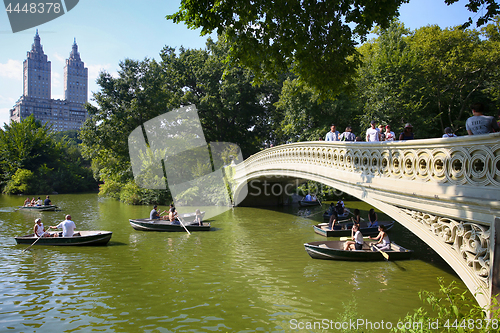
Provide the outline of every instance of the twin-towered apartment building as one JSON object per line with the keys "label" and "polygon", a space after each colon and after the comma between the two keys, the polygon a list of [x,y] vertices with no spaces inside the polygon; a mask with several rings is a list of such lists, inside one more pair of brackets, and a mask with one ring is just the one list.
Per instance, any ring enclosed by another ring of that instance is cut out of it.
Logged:
{"label": "twin-towered apartment building", "polygon": [[53,129],[57,131],[62,131],[79,129],[87,117],[87,112],[83,106],[88,100],[88,69],[84,67],[84,63],[81,59],[78,51],[78,47],[75,40],[72,46],[72,50],[64,68],[64,100],[56,99],[51,99],[51,63],[48,58],[44,53],[37,30],[34,39],[31,50],[27,52],[27,57],[23,64],[23,94],[16,103],[13,109],[10,110],[10,119],[17,122],[32,115],[43,123],[47,122],[51,124]]}

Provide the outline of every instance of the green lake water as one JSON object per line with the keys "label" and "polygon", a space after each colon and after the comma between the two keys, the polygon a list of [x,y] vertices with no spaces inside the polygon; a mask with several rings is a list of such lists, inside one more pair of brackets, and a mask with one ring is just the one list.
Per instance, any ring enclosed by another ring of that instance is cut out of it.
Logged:
{"label": "green lake water", "polygon": [[[391,239],[402,246],[415,250],[414,260],[393,262],[347,262],[311,259],[304,249],[303,243],[325,239],[313,231],[312,225],[322,221],[323,206],[313,209],[309,218],[298,215],[298,206],[267,209],[237,207],[211,219],[213,231],[192,233],[168,233],[135,231],[127,219],[149,217],[150,206],[129,206],[113,200],[100,198],[95,194],[51,195],[52,202],[62,208],[61,212],[42,212],[14,211],[26,198],[15,196],[0,196],[0,323],[2,332],[241,332],[328,332],[336,329],[300,329],[309,323],[341,320],[343,313],[354,311],[358,317],[371,322],[390,322],[394,325],[408,313],[423,305],[417,294],[420,290],[438,291],[437,277],[443,277],[447,283],[457,279],[462,292],[466,288],[449,266],[422,242],[398,224],[390,232]],[[31,232],[35,218],[40,217],[45,226],[55,225],[64,219],[64,214],[71,214],[79,230],[108,230],[114,233],[107,247],[63,247],[35,246],[23,253],[27,245],[17,245],[13,237]],[[356,203],[346,203],[352,210]],[[379,220],[384,220],[383,214],[379,214]]]}

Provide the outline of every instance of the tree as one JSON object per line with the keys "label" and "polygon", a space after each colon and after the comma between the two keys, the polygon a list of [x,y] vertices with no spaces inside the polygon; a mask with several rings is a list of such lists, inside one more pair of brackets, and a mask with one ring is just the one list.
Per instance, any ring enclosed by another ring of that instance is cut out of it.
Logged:
{"label": "tree", "polygon": [[3,192],[11,194],[24,193],[50,193],[54,191],[64,193],[90,191],[95,190],[97,185],[93,179],[87,163],[83,160],[77,146],[68,146],[68,142],[66,137],[58,139],[47,123],[42,125],[31,116],[18,122],[14,122],[9,125],[4,125],[4,129],[0,131],[0,165],[3,172]]}
{"label": "tree", "polygon": [[[142,61],[126,60],[120,64],[119,77],[115,78],[107,73],[101,73],[98,82],[102,90],[94,95],[98,106],[86,105],[90,117],[85,123],[80,134],[84,156],[90,158],[96,178],[105,183],[100,186],[100,192],[133,203],[145,203],[155,195],[141,191],[130,183],[133,179],[128,144],[128,137],[133,130],[160,115],[183,106],[195,104],[204,132],[206,142],[230,142],[240,145],[242,152],[247,156],[257,151],[270,131],[269,115],[274,109],[273,104],[277,101],[280,85],[265,82],[259,86],[252,85],[253,74],[247,69],[229,66],[222,61],[228,51],[225,43],[208,40],[206,50],[194,50],[181,48],[177,51],[170,47],[166,47],[160,52],[161,62],[146,60]],[[147,165],[150,169],[158,170],[159,158],[148,159],[147,153],[142,151],[143,165]],[[153,122],[147,124],[164,131],[163,124]]]}
{"label": "tree", "polygon": [[40,165],[56,163],[60,158],[63,147],[62,143],[56,143],[51,132],[48,124],[43,125],[39,122],[35,120],[32,115],[20,122],[13,122],[10,124],[4,124],[4,128],[0,132],[0,161],[5,179],[10,179],[18,169],[36,170]]}
{"label": "tree", "polygon": [[499,23],[488,25],[485,29],[484,38],[480,38],[480,33],[474,30],[455,28],[442,29],[437,26],[428,26],[410,32],[400,22],[394,22],[389,28],[377,30],[378,38],[362,46],[359,50],[363,57],[363,64],[358,71],[359,77],[357,81],[357,96],[362,104],[363,121],[367,124],[371,118],[391,125],[394,130],[399,126],[411,121],[416,131],[417,138],[440,137],[445,127],[451,126],[459,134],[464,134],[464,124],[469,115],[469,105],[476,101],[480,101],[487,105],[492,105],[497,98],[498,76],[500,61],[497,40],[488,36],[495,36]]}
{"label": "tree", "polygon": [[[279,75],[291,69],[298,77],[298,82],[310,86],[324,97],[334,97],[351,87],[356,68],[361,63],[355,45],[364,40],[374,25],[378,25],[383,28],[387,28],[394,17],[398,15],[398,6],[410,0],[333,0],[329,1],[277,0],[182,0],[179,11],[165,17],[177,23],[184,22],[189,28],[196,29],[201,28],[201,34],[205,35],[216,31],[228,44],[230,48],[226,60],[229,64],[249,67],[256,76],[254,81],[258,83],[264,78],[276,79]],[[487,4],[488,12],[477,21],[479,25],[485,24],[500,12],[498,5],[495,0],[470,0],[466,7],[473,12],[477,12],[483,4]],[[444,0],[448,5],[458,0]]]}
{"label": "tree", "polygon": [[354,134],[360,132],[359,124],[356,120],[356,113],[358,109],[355,106],[355,101],[349,96],[342,94],[335,101],[329,100],[321,100],[320,96],[311,89],[298,83],[296,79],[290,79],[284,82],[283,86],[277,106],[276,114],[274,118],[274,131],[277,137],[276,143],[280,144],[289,142],[308,141],[316,141],[320,138],[324,139],[326,134],[330,129],[332,123],[336,125],[338,131],[342,133],[347,126],[352,126]]}
{"label": "tree", "polygon": [[141,126],[145,122],[165,112],[168,108],[168,101],[172,98],[162,87],[162,71],[160,66],[156,61],[147,59],[140,61],[127,59],[121,63],[117,78],[112,77],[109,73],[102,72],[96,82],[101,86],[101,91],[94,93],[94,98],[98,106],[86,105],[89,116],[82,128],[79,136],[82,141],[82,152],[84,156],[92,161],[92,166],[96,178],[101,181],[113,178],[117,181],[126,181],[132,177],[127,140],[129,135],[136,127]]}

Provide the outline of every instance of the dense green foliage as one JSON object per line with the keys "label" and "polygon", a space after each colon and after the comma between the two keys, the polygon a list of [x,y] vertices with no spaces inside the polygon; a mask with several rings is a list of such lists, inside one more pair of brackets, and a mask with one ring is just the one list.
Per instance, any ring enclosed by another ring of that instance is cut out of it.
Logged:
{"label": "dense green foliage", "polygon": [[[393,18],[397,17],[399,6],[410,0],[341,0],[319,1],[287,0],[219,0],[182,0],[179,11],[166,17],[177,23],[184,22],[189,28],[196,29],[201,28],[201,33],[206,35],[215,31],[228,43],[230,50],[226,58],[227,63],[250,68],[256,75],[256,82],[260,82],[263,78],[276,78],[291,68],[296,75],[299,83],[307,85],[320,95],[332,97],[352,87],[354,75],[360,62],[359,54],[356,47],[360,41],[364,41],[366,36],[375,25],[387,28]],[[494,0],[469,0],[465,7],[474,14],[480,11],[483,15],[477,19],[478,26],[485,24],[500,12],[499,4]],[[459,0],[445,0],[449,5]],[[473,19],[469,19],[464,26],[470,25]]]}
{"label": "dense green foliage", "polygon": [[341,94],[334,100],[321,100],[319,95],[306,87],[301,86],[291,79],[285,82],[277,106],[280,113],[275,126],[279,143],[307,140],[317,140],[328,131],[329,124],[335,123],[339,132],[351,125],[354,133],[362,137],[372,119],[383,125],[390,125],[397,137],[406,122],[412,123],[417,138],[441,137],[445,127],[450,126],[457,135],[465,135],[465,121],[471,115],[469,106],[474,102],[482,102],[489,107],[488,115],[495,115],[499,107],[500,65],[500,22],[498,18],[480,31],[452,28],[442,29],[436,26],[429,26],[411,31],[398,22],[392,23],[388,29],[376,29],[377,38],[366,43],[358,49],[364,62],[357,70],[355,90],[350,94]]}
{"label": "dense green foliage", "polygon": [[179,106],[192,104],[196,105],[207,143],[214,141],[237,143],[247,156],[259,150],[263,138],[271,131],[269,118],[274,109],[273,105],[278,99],[279,85],[265,83],[259,86],[252,85],[252,73],[248,70],[230,66],[222,62],[228,49],[222,42],[214,43],[209,39],[206,50],[192,50],[180,49],[177,54],[173,48],[165,47],[161,52],[161,62],[150,60],[136,61],[128,59],[121,63],[117,79],[106,73],[101,73],[98,82],[102,89],[93,95],[98,106],[87,105],[89,116],[79,135],[83,142],[83,154],[91,159],[95,177],[104,183],[99,192],[132,203],[156,202],[165,203],[171,199],[168,191],[148,190],[133,195],[132,187],[128,185],[133,178],[128,151],[128,137],[133,130],[145,122]]}
{"label": "dense green foliage", "polygon": [[78,146],[67,141],[67,137],[59,135],[59,140],[47,124],[42,125],[31,116],[18,123],[14,122],[9,125],[5,124],[0,133],[0,168],[2,172],[2,192],[10,194],[34,194],[39,193],[43,194],[55,192],[66,193],[92,191],[97,188],[97,183],[93,178],[88,164],[82,158]]}
{"label": "dense green foliage", "polygon": [[428,312],[423,307],[416,309],[414,313],[409,313],[400,322],[413,324],[411,328],[407,327],[393,328],[394,332],[416,333],[435,332],[500,332],[500,310],[498,301],[492,297],[490,319],[486,318],[485,309],[481,308],[468,294],[468,292],[458,293],[458,288],[455,281],[446,287],[442,278],[438,278],[439,290],[439,294],[426,291],[419,292],[419,297],[426,306],[430,306],[432,311]]}
{"label": "dense green foliage", "polygon": [[[97,80],[102,89],[93,95],[98,106],[88,105],[89,118],[80,132],[83,155],[92,161],[94,176],[102,183],[99,193],[132,203],[168,203],[171,199],[168,190],[144,190],[134,186],[127,141],[130,133],[145,122],[180,106],[194,104],[197,108],[207,142],[232,142],[240,146],[245,158],[268,145],[324,138],[330,124],[335,123],[340,133],[349,125],[355,134],[362,138],[372,119],[383,125],[390,124],[397,137],[407,121],[413,124],[416,138],[441,137],[445,127],[451,126],[457,135],[465,135],[464,121],[470,116],[469,104],[479,101],[489,106],[491,116],[500,106],[500,19],[496,19],[480,31],[465,29],[430,26],[411,31],[398,22],[392,22],[386,29],[378,28],[373,31],[377,37],[357,48],[361,63],[352,77],[353,89],[341,93],[332,99],[325,99],[323,93],[301,81],[292,70],[280,72],[278,81],[264,81],[259,85],[254,85],[255,74],[251,70],[230,64],[226,60],[231,51],[230,46],[223,38],[216,42],[209,39],[205,50],[175,49],[166,46],[161,52],[161,60],[124,60],[116,78],[105,72]],[[327,67],[336,68],[337,64],[331,62]]]}

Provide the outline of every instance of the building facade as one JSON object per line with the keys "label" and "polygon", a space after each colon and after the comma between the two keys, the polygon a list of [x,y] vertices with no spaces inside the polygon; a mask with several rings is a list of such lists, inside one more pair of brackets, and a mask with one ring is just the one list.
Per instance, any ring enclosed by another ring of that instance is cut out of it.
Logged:
{"label": "building facade", "polygon": [[11,122],[19,122],[31,115],[43,123],[50,123],[55,131],[78,130],[87,117],[87,112],[83,106],[88,101],[88,71],[80,57],[75,39],[69,57],[64,68],[64,100],[56,99],[51,99],[51,63],[44,53],[37,30],[31,50],[27,52],[27,57],[23,64],[23,94],[10,111]]}

